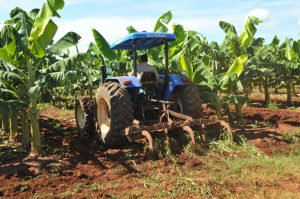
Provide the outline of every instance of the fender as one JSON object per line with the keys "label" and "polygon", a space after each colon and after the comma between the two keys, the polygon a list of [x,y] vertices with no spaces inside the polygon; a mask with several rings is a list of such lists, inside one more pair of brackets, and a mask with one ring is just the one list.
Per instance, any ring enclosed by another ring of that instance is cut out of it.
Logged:
{"label": "fender", "polygon": [[104,82],[110,82],[108,81],[118,82],[121,86],[121,87],[126,89],[131,88],[135,88],[139,89],[141,86],[138,80],[135,76],[121,76],[117,77],[110,77],[106,78]]}
{"label": "fender", "polygon": [[[173,74],[174,75],[169,75],[169,79],[168,86],[165,93],[163,97],[163,101],[164,100],[168,101],[170,98],[175,89],[178,87],[185,85],[194,84],[188,80],[185,76]],[[160,84],[159,88],[160,92],[163,88],[163,84],[164,83]],[[165,75],[160,75],[160,79],[164,79],[165,77]]]}

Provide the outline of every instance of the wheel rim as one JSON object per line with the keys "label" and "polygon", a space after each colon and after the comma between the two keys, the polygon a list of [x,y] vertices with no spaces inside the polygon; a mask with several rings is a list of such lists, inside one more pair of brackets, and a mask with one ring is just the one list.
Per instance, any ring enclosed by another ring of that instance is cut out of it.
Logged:
{"label": "wheel rim", "polygon": [[174,93],[171,97],[170,101],[174,102],[174,104],[172,104],[170,108],[171,110],[182,114],[183,112],[183,107],[181,99],[175,94]]}
{"label": "wheel rim", "polygon": [[98,124],[99,124],[100,132],[102,140],[104,140],[110,128],[110,121],[111,121],[110,117],[110,113],[108,104],[105,99],[101,99],[100,98],[99,103],[97,106]]}
{"label": "wheel rim", "polygon": [[78,126],[80,129],[84,129],[86,121],[85,120],[84,112],[81,106],[79,104],[77,107],[76,114],[77,112],[76,117]]}

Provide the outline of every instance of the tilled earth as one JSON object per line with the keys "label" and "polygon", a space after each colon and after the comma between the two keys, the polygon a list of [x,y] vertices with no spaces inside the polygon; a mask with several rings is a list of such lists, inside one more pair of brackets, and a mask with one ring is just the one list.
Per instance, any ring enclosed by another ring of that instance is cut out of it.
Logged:
{"label": "tilled earth", "polygon": [[[87,138],[80,136],[76,129],[74,115],[66,113],[60,119],[63,110],[55,107],[51,107],[40,112],[40,120],[42,135],[44,141],[43,148],[44,154],[39,158],[31,158],[16,149],[1,149],[13,154],[1,159],[0,176],[0,197],[9,198],[121,198],[152,198],[156,190],[151,188],[157,172],[170,176],[175,176],[182,172],[194,170],[202,170],[203,172],[199,177],[199,182],[195,182],[187,178],[180,177],[174,185],[174,180],[164,181],[158,185],[167,191],[181,184],[191,183],[191,189],[167,194],[174,194],[174,198],[198,198],[193,193],[193,186],[201,181],[202,176],[210,175],[210,169],[204,166],[204,162],[215,158],[209,155],[195,156],[185,153],[177,154],[169,158],[164,158],[157,160],[150,159],[145,152],[145,145],[136,143],[124,146],[124,148],[104,150],[98,143],[89,141]],[[268,156],[272,156],[279,153],[288,153],[292,148],[289,141],[284,137],[300,128],[300,113],[298,109],[292,111],[284,109],[276,110],[248,106],[244,108],[244,115],[245,123],[242,127],[234,129],[236,133],[244,135],[251,143]],[[225,197],[224,193],[218,193],[217,187],[211,184],[212,190],[203,190],[204,195],[210,191],[220,198]],[[295,179],[290,190],[297,193],[300,189],[300,182]],[[233,194],[243,191],[234,186],[228,188]],[[211,198],[208,194],[207,198]]]}

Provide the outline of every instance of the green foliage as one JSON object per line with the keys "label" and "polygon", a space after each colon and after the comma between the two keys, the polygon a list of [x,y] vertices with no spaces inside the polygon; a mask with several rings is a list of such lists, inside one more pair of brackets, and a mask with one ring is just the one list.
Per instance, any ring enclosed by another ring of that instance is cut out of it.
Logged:
{"label": "green foliage", "polygon": [[243,31],[240,36],[240,43],[242,47],[247,48],[251,45],[254,40],[254,36],[257,30],[256,25],[259,25],[262,21],[255,17],[251,16],[249,16]]}
{"label": "green foliage", "polygon": [[275,102],[270,102],[267,104],[267,108],[274,110],[277,110],[279,108],[278,103],[274,101]]}
{"label": "green foliage", "polygon": [[159,17],[156,23],[154,28],[154,32],[168,32],[167,24],[172,20],[173,16],[171,11],[169,11],[163,14],[163,15]]}
{"label": "green foliage", "polygon": [[103,53],[104,57],[105,57],[110,60],[114,60],[116,57],[116,55],[114,51],[110,49],[110,46],[106,40],[97,30],[94,29],[92,30],[96,44],[97,47],[100,52]]}
{"label": "green foliage", "polygon": [[51,20],[51,17],[55,16],[59,17],[58,13],[55,11],[60,10],[64,7],[64,1],[62,0],[46,0],[36,17],[30,34],[29,39],[32,43],[30,47],[32,54],[38,58],[40,58],[46,55],[46,48],[50,43],[55,35],[56,32],[58,28],[56,24]]}
{"label": "green foliage", "polygon": [[300,129],[297,129],[296,131],[288,133],[285,133],[283,137],[284,137],[285,140],[292,144],[300,144]]}
{"label": "green foliage", "polygon": [[54,44],[51,46],[49,50],[53,53],[57,55],[61,55],[65,54],[68,49],[73,46],[78,44],[81,38],[77,33],[73,32],[69,32],[66,34]]}

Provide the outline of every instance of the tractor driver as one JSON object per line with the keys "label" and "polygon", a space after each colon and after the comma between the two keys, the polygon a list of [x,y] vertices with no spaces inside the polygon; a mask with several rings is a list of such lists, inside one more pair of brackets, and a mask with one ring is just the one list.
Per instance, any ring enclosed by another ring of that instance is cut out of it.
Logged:
{"label": "tractor driver", "polygon": [[141,78],[141,76],[143,72],[151,72],[155,73],[155,77],[157,83],[158,82],[159,76],[158,72],[156,71],[155,67],[154,67],[151,65],[146,62],[148,62],[148,58],[146,54],[144,54],[140,56],[140,62],[137,66],[137,78],[140,82]]}

